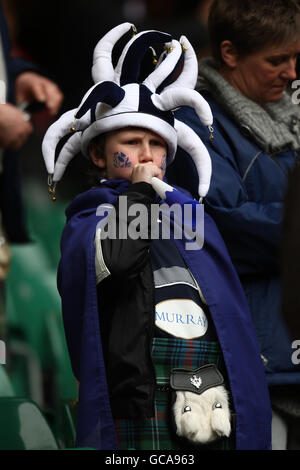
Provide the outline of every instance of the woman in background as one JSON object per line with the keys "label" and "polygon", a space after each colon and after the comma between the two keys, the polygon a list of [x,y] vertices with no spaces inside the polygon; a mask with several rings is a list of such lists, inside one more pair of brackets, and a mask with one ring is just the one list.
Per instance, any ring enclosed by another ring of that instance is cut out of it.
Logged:
{"label": "woman in background", "polygon": [[[189,107],[179,111],[177,117],[192,127],[206,144],[212,159],[212,181],[206,200],[206,208],[218,225],[245,290],[255,325],[274,408],[284,414],[291,403],[290,393],[300,386],[300,367],[292,361],[292,342],[281,314],[281,291],[278,252],[281,234],[282,209],[288,174],[298,158],[300,147],[300,108],[292,103],[292,97],[285,92],[289,82],[296,79],[296,59],[300,49],[300,8],[294,0],[254,0],[241,2],[237,0],[215,0],[211,8],[208,25],[213,56],[200,61],[198,90],[210,104],[214,117],[214,139]],[[167,175],[170,182],[184,187],[196,194],[197,176],[193,164],[183,151],[175,160]],[[274,433],[273,448],[287,448],[289,436],[285,432],[280,432],[281,443],[276,444]],[[298,405],[293,399],[293,405],[298,409]]]}

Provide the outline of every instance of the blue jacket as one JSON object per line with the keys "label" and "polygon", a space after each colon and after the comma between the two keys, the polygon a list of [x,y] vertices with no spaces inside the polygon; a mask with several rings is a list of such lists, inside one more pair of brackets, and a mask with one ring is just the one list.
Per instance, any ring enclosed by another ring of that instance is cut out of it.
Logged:
{"label": "blue jacket", "polygon": [[[177,118],[189,124],[200,137],[208,149],[212,160],[212,177],[210,190],[206,198],[206,208],[215,221],[223,237],[234,265],[242,282],[254,321],[262,355],[264,357],[268,383],[272,385],[287,383],[300,383],[300,368],[292,363],[291,358],[292,354],[291,341],[281,317],[280,309],[281,305],[278,251],[280,242],[282,211],[288,172],[293,167],[298,153],[290,149],[270,155],[261,150],[251,137],[248,128],[240,129],[216,102],[207,94],[203,93],[211,107],[214,118],[214,139],[209,139],[210,133],[190,107],[183,108],[177,114]],[[195,167],[189,156],[182,151],[178,151],[175,161],[168,173],[169,181],[190,190],[193,194],[197,195],[198,177]]]}
{"label": "blue jacket", "polygon": [[[110,180],[97,187],[76,197],[67,211],[67,224],[63,232],[61,248],[62,253],[58,276],[58,285],[62,300],[64,323],[73,370],[80,382],[77,439],[77,445],[94,447],[102,449],[113,449],[117,448],[106,380],[106,373],[101,342],[96,283],[94,237],[100,218],[97,214],[97,207],[103,203],[115,204],[119,195],[128,189],[130,182],[123,180]],[[184,250],[185,240],[174,240],[182,256],[202,290],[208,304],[219,338],[228,374],[236,416],[236,449],[268,449],[270,445],[271,413],[269,398],[262,363],[251,316],[243,291],[222,239],[212,219],[206,213],[204,224],[205,243],[202,249],[195,251]],[[171,205],[176,202],[182,204],[195,202],[180,192],[170,193],[170,199],[166,201]],[[154,320],[154,311],[148,309]]]}

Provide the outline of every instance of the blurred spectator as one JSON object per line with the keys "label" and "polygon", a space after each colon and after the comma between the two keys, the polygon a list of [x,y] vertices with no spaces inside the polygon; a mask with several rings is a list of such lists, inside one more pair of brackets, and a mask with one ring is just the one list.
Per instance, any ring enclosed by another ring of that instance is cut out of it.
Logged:
{"label": "blurred spectator", "polygon": [[[93,83],[90,72],[90,65],[92,61],[92,51],[102,35],[115,25],[124,21],[123,12],[124,0],[116,0],[107,3],[96,0],[89,0],[87,8],[87,2],[83,0],[54,0],[45,3],[38,0],[9,0],[15,7],[17,23],[16,34],[16,42],[22,45],[33,61],[39,64],[42,70],[57,83],[64,93],[64,101],[61,111],[77,107],[86,91]],[[24,176],[36,176],[36,180],[40,182],[47,177],[41,156],[41,143],[44,131],[31,138],[28,145],[23,149],[22,168]],[[78,156],[72,163],[68,169],[64,183],[59,189],[59,198],[70,200],[76,193],[87,189],[85,178],[81,177],[86,173],[87,167],[86,159]]]}
{"label": "blurred spectator", "polygon": [[15,151],[20,149],[33,131],[33,127],[30,121],[30,115],[23,110],[32,103],[42,103],[51,115],[55,115],[60,107],[63,96],[58,87],[50,80],[39,74],[37,66],[18,57],[13,58],[10,53],[10,44],[8,31],[1,3],[0,5],[0,81],[1,86],[0,123],[0,335],[2,339],[6,335],[4,283],[8,271],[11,256],[7,239],[11,242],[27,242],[29,238],[27,232],[24,217],[18,156]]}
{"label": "blurred spectator", "polygon": [[[28,240],[24,223],[21,196],[18,163],[18,157],[10,150],[17,150],[21,148],[34,129],[29,121],[31,115],[23,112],[26,107],[33,103],[39,102],[45,105],[51,115],[55,115],[58,111],[63,98],[61,91],[52,81],[39,74],[37,66],[20,58],[12,58],[10,54],[10,45],[9,36],[1,4],[0,5],[1,58],[1,81],[5,83],[3,101],[0,107],[0,143],[2,163],[2,168],[0,189],[1,193],[1,206],[2,224],[9,239],[14,242],[23,242]],[[16,105],[22,108],[20,110]]]}
{"label": "blurred spectator", "polygon": [[[1,339],[6,337],[5,295],[4,282],[8,272],[11,256],[8,242],[25,242],[29,240],[25,223],[21,190],[20,174],[18,156],[15,151],[20,149],[33,131],[33,127],[29,120],[29,114],[18,108],[15,103],[22,104],[22,109],[33,102],[42,102],[48,109],[51,115],[56,114],[62,101],[62,94],[54,83],[37,73],[38,69],[35,65],[17,57],[11,58],[9,36],[2,6],[12,6],[3,1],[0,5],[0,335]],[[6,10],[9,14],[9,23],[14,33],[12,10]]]}

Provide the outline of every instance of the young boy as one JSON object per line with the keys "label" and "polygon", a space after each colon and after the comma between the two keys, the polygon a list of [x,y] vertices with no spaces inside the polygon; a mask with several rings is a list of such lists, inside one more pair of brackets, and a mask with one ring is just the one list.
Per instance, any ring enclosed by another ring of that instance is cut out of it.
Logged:
{"label": "young boy", "polygon": [[[196,368],[213,362],[225,373],[224,367],[215,329],[206,304],[200,297],[199,287],[193,278],[172,239],[151,238],[159,223],[150,217],[151,207],[159,201],[151,185],[153,176],[163,180],[166,166],[167,144],[161,136],[146,129],[135,127],[127,127],[110,133],[101,138],[101,149],[100,154],[95,141],[90,143],[90,153],[92,162],[104,172],[108,180],[98,187],[108,190],[113,183],[115,192],[121,186],[121,194],[114,205],[113,220],[116,234],[123,233],[128,236],[101,239],[101,229],[97,229],[95,238],[98,305],[103,353],[109,374],[107,378],[113,416],[118,418],[115,423],[118,442],[122,449],[182,449],[189,443],[178,439],[171,424],[171,405],[168,387],[171,369],[178,367]],[[132,210],[137,204],[146,208],[147,220],[142,230],[145,238],[131,238],[129,228],[136,214]],[[205,422],[200,428],[204,442],[216,439],[220,435],[230,435],[230,418],[226,415],[227,423],[216,432]],[[216,448],[234,446],[234,433],[231,438],[218,443]],[[121,198],[126,199],[124,209],[119,211]],[[229,410],[225,393],[223,407]],[[151,404],[153,392],[156,398]],[[163,219],[162,223],[167,224],[167,220]],[[107,196],[102,199],[107,203]]]}
{"label": "young boy", "polygon": [[[241,287],[223,242],[212,220],[204,213],[204,244],[188,249],[186,227],[200,230],[202,224],[195,227],[195,214],[201,205],[179,190],[171,188],[163,180],[166,167],[174,157],[178,141],[192,156],[199,173],[199,196],[204,197],[208,189],[210,176],[209,157],[201,142],[184,124],[174,121],[172,110],[184,104],[193,106],[206,124],[211,125],[211,117],[205,102],[193,89],[197,75],[197,65],[194,52],[187,40],[181,43],[186,49],[183,68],[179,77],[169,85],[167,81],[182,56],[181,45],[174,40],[171,51],[169,35],[152,31],[138,34],[126,45],[115,69],[110,64],[111,48],[129,28],[125,23],[110,31],[99,43],[95,50],[93,72],[95,86],[86,94],[77,110],[66,114],[48,130],[43,143],[43,151],[51,182],[59,181],[67,164],[80,147],[105,178],[87,192],[77,196],[67,210],[67,224],[63,234],[61,247],[62,253],[58,276],[66,334],[74,373],[80,383],[77,436],[77,445],[104,449],[183,449],[193,445],[200,449],[211,444],[214,448],[265,449],[270,445],[270,409],[264,375],[251,319]],[[166,42],[170,52],[151,75],[139,85],[136,70],[147,47],[157,42]],[[229,411],[226,389],[230,391],[232,400]],[[54,166],[54,150],[59,149],[59,156]],[[179,211],[170,217],[170,206]],[[185,207],[194,209],[186,218]],[[167,222],[170,226],[170,233],[164,231]],[[230,411],[235,413],[235,428]],[[158,206],[162,211],[151,211]]]}

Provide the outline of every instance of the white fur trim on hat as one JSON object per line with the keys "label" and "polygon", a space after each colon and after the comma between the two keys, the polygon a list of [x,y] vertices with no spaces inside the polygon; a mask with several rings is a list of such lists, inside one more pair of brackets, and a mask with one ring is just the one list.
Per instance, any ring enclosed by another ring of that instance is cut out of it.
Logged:
{"label": "white fur trim on hat", "polygon": [[82,143],[81,149],[83,154],[88,157],[89,155],[88,150],[88,146],[91,140],[97,136],[106,132],[112,131],[132,126],[133,127],[142,127],[158,134],[166,141],[168,148],[168,153],[167,157],[168,165],[173,160],[176,152],[177,144],[177,134],[175,129],[166,122],[152,115],[139,112],[132,112],[132,111],[105,117],[97,120],[83,132],[81,141]]}

